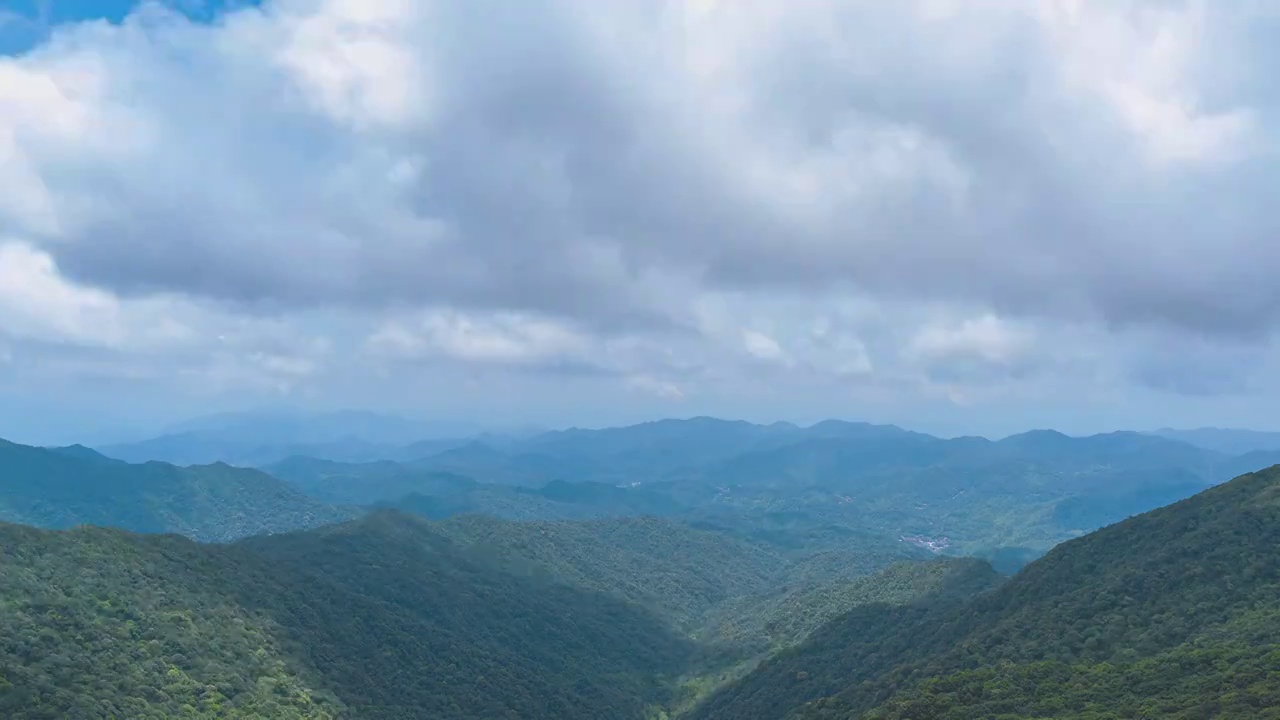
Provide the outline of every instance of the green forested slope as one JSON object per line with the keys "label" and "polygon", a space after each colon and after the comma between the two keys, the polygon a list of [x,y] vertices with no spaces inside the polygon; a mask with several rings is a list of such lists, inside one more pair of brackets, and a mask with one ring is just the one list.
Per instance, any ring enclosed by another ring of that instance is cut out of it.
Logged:
{"label": "green forested slope", "polygon": [[201,545],[173,536],[142,536],[97,529],[51,532],[0,524],[0,716],[15,720],[77,718],[432,718],[641,717],[649,704],[663,701],[668,679],[680,671],[691,648],[655,617],[613,597],[506,573],[431,530],[426,522],[398,514],[380,513],[352,523],[319,530],[259,538],[232,545]]}
{"label": "green forested slope", "polygon": [[718,643],[764,651],[781,649],[802,641],[828,621],[858,606],[877,604],[896,606],[916,602],[926,598],[967,597],[992,588],[999,584],[1000,578],[986,562],[966,558],[941,558],[930,561],[900,561],[869,576],[787,585],[766,594],[741,598],[719,608],[703,637]]}
{"label": "green forested slope", "polygon": [[695,529],[679,522],[651,517],[577,521],[515,522],[480,516],[461,516],[436,524],[438,531],[506,565],[596,591],[611,594],[655,609],[681,626],[690,629],[708,609],[730,598],[767,591],[782,576],[788,561],[778,553],[726,535]]}
{"label": "green forested slope", "polygon": [[178,533],[200,540],[225,541],[256,534],[280,532],[350,519],[355,512],[318,502],[263,472],[220,464],[182,468],[164,463],[129,464],[71,448],[53,450],[19,445],[0,440],[0,520],[50,528],[67,528],[83,524],[117,527],[139,532]]}
{"label": "green forested slope", "polygon": [[[1177,504],[1139,516],[1059,546],[997,590],[968,602],[898,608],[869,606],[858,608],[817,631],[806,645],[774,658],[740,683],[706,702],[697,714],[704,718],[856,718],[881,705],[881,717],[936,717],[1048,717],[1267,717],[1280,680],[1273,653],[1280,648],[1274,622],[1280,603],[1280,471],[1274,468],[1242,477]],[[1159,710],[1141,710],[1143,701],[1157,703]]]}
{"label": "green forested slope", "polygon": [[269,619],[242,606],[224,591],[234,588],[223,584],[234,569],[225,551],[173,536],[144,536],[93,527],[58,533],[5,524],[0,525],[0,717],[15,720],[113,719],[164,720],[175,717],[208,718],[336,718],[341,706],[328,693],[318,692],[317,678],[287,657],[281,647],[279,627]]}

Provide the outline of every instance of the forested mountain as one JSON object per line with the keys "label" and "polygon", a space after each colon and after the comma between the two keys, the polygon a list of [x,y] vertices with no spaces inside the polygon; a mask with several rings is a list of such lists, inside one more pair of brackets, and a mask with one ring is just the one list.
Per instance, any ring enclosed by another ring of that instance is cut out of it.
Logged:
{"label": "forested mountain", "polygon": [[[271,437],[283,442],[319,438],[325,447],[281,444],[245,449],[254,438],[240,425],[199,424],[183,430],[214,442],[206,450],[216,454],[219,441],[238,443],[225,451],[227,462],[260,466],[324,503],[397,506],[434,519],[474,512],[515,519],[554,519],[655,515],[793,533],[822,528],[904,537],[940,552],[980,555],[1011,569],[1060,542],[1121,519],[1182,499],[1221,481],[1280,461],[1280,454],[1264,451],[1233,455],[1157,434],[1120,432],[1078,438],[1043,429],[992,441],[976,437],[945,439],[892,426],[829,420],[805,428],[783,422],[765,425],[702,417],[596,430],[574,429],[527,435],[489,436],[399,444],[333,435],[340,429],[358,428],[361,423],[331,421],[273,427]],[[368,420],[369,433],[402,438],[411,426]],[[157,438],[154,452],[164,455],[171,440],[181,446],[191,438]]]}
{"label": "forested mountain", "polygon": [[[875,600],[905,602],[938,593],[951,575],[901,564],[870,580],[855,580],[888,560],[880,555],[802,558],[756,543],[655,518],[529,523],[468,516],[436,524],[386,510],[343,525],[204,546],[173,535],[139,535],[93,527],[57,532],[0,524],[0,575],[7,580],[0,616],[0,715],[16,718],[174,717],[323,718],[657,717],[680,708],[748,668],[766,650],[747,638],[711,633],[738,606],[813,627],[830,613]],[[806,604],[793,598],[804,589],[847,585],[844,595]]]}
{"label": "forested mountain", "polygon": [[765,592],[779,582],[789,564],[781,553],[722,534],[692,528],[682,523],[656,518],[626,518],[593,521],[513,522],[478,516],[462,516],[437,524],[437,531],[511,569],[559,579],[579,587],[616,595],[654,609],[686,629],[692,629],[706,611],[727,599]]}
{"label": "forested mountain", "polygon": [[351,518],[356,512],[318,502],[281,481],[259,471],[220,464],[182,468],[164,463],[131,464],[109,459],[83,447],[43,449],[0,441],[0,521],[17,522],[50,528],[66,528],[82,524],[116,527],[140,532],[178,533],[202,540],[223,541],[251,535],[312,527]]}
{"label": "forested mountain", "polygon": [[[415,462],[346,463],[295,457],[273,467],[284,479],[223,464],[182,468],[163,463],[129,464],[78,446],[44,449],[0,443],[0,519],[62,528],[90,523],[165,535],[139,535],[93,528],[59,532],[0,525],[0,715],[17,718],[106,717],[387,718],[602,717],[726,719],[1264,717],[1280,704],[1280,467],[1214,486],[1216,473],[1266,454],[1232,458],[1164,438],[1127,432],[1079,439],[1043,430],[993,442],[977,438],[942,440],[893,428],[832,423],[806,428],[699,421],[612,432],[573,431],[520,441],[473,442]],[[1037,546],[1198,491],[1196,496],[1065,542],[1005,582],[984,561],[936,556],[989,544],[992,558],[1018,564]],[[535,486],[508,482],[524,467],[577,470]],[[612,473],[647,467],[664,479],[628,481],[592,471],[620,458]],[[285,533],[346,518],[381,503],[423,516],[382,509],[345,524]],[[708,433],[709,447],[694,450],[676,428]],[[200,545],[171,533],[213,541],[260,535],[228,544]],[[444,468],[451,465],[471,463],[472,476]]]}
{"label": "forested mountain", "polygon": [[503,518],[541,520],[642,515],[670,515],[686,510],[666,493],[645,488],[623,488],[600,482],[573,482],[554,480],[538,487],[485,483],[451,472],[420,467],[416,464],[381,461],[369,463],[343,463],[307,457],[293,457],[264,467],[267,472],[287,481],[314,498],[330,503],[371,505],[404,509],[434,519],[469,513],[490,515]]}
{"label": "forested mountain", "polygon": [[434,532],[426,522],[396,513],[379,513],[351,523],[318,530],[254,539],[231,545],[202,545],[174,536],[145,536],[94,528],[55,532],[0,524],[0,610],[0,716],[20,720],[76,718],[396,718],[641,718],[650,704],[663,701],[671,678],[684,666],[692,645],[637,605],[561,583],[508,573]]}
{"label": "forested mountain", "polygon": [[800,580],[793,577],[762,594],[738,598],[717,608],[704,633],[704,639],[718,644],[744,648],[757,652],[769,652],[789,647],[803,641],[829,621],[856,607],[872,604],[903,605],[926,598],[935,599],[971,596],[998,586],[1002,579],[987,563],[971,558],[938,558],[924,561],[900,561],[867,576],[837,575],[825,578]]}
{"label": "forested mountain", "polygon": [[265,468],[320,500],[404,508],[434,519],[472,512],[514,519],[557,519],[654,515],[677,517],[705,527],[757,537],[787,536],[807,549],[845,533],[901,538],[938,552],[979,555],[1012,570],[1060,542],[1116,521],[1188,497],[1216,483],[1280,460],[1266,453],[1230,456],[1154,435],[1124,432],[1078,438],[1042,429],[995,441],[972,437],[943,439],[890,426],[828,421],[805,428],[696,418],[601,430],[567,430],[528,437],[476,440],[408,462],[341,463],[297,456]]}
{"label": "forested mountain", "polygon": [[997,589],[971,600],[900,607],[874,605],[857,608],[824,626],[797,650],[779,655],[699,708],[695,717],[711,719],[826,718],[1280,718],[1280,499],[1280,467],[1244,476],[1183,501],[1125,521],[1061,545]]}

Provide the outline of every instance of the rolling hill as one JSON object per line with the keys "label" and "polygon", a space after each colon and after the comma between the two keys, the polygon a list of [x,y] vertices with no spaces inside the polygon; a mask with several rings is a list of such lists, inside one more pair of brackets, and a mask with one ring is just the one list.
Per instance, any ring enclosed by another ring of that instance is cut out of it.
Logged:
{"label": "rolling hill", "polygon": [[427,522],[386,511],[343,525],[222,545],[201,545],[176,536],[146,536],[95,528],[56,532],[0,524],[0,576],[6,580],[0,611],[0,715],[17,720],[56,718],[281,718],[460,719],[505,717],[638,718],[666,697],[668,680],[682,668],[691,646],[657,618],[611,596],[501,570],[434,531]]}
{"label": "rolling hill", "polygon": [[159,462],[132,464],[107,458],[83,447],[44,449],[0,441],[0,521],[23,523],[46,528],[67,528],[84,524],[115,527],[141,532],[182,534],[199,540],[225,541],[256,534],[281,532],[351,519],[357,512],[316,501],[283,482],[256,470],[236,468],[221,463],[207,466],[181,467]]}
{"label": "rolling hill", "polygon": [[[744,638],[709,636],[733,607],[814,626],[827,614],[873,600],[907,601],[935,593],[953,577],[937,563],[901,564],[878,576],[856,580],[891,560],[874,552],[792,556],[776,548],[658,518],[520,523],[469,515],[434,524],[396,511],[378,511],[358,520],[311,530],[250,538],[229,544],[198,544],[176,535],[145,535],[92,527],[56,532],[0,523],[0,576],[7,580],[0,611],[0,714],[20,720],[63,717],[324,718],[657,717],[686,707],[719,684],[748,670],[762,651]],[[795,603],[796,595],[823,584],[847,589],[813,603]],[[779,587],[790,589],[788,606],[772,601]]]}
{"label": "rolling hill", "polygon": [[[746,525],[792,532],[834,527],[907,538],[945,553],[979,555],[1012,569],[1060,542],[1133,515],[1174,502],[1230,478],[1278,462],[1276,452],[1262,451],[1234,455],[1180,439],[1200,440],[1200,434],[1116,432],[1079,438],[1041,429],[994,441],[976,437],[945,439],[892,426],[829,420],[805,428],[783,422],[766,425],[701,417],[595,430],[573,429],[527,435],[495,436],[371,446],[368,440],[335,436],[339,429],[371,427],[384,438],[404,438],[412,425],[358,417],[356,421],[275,422],[267,435],[281,442],[320,437],[326,447],[276,443],[262,452],[240,445],[223,451],[232,462],[260,466],[322,502],[400,507],[436,519],[469,512],[524,519],[561,519],[655,514],[713,523],[737,517]],[[245,443],[256,438],[237,419],[176,428],[215,442]],[[171,440],[181,445],[191,438],[156,439],[158,453]]]}
{"label": "rolling hill", "polygon": [[871,605],[857,608],[816,631],[805,645],[776,657],[702,705],[693,717],[709,719],[754,718],[1112,718],[1280,717],[1280,599],[1280,467],[1241,477],[1172,505],[1126,520],[1055,548],[998,589],[969,600],[902,607]]}
{"label": "rolling hill", "polygon": [[652,609],[687,630],[695,627],[703,614],[724,600],[767,591],[784,574],[789,562],[778,552],[725,535],[693,528],[678,522],[656,518],[627,518],[585,521],[511,522],[482,516],[458,516],[435,525],[439,533],[505,566],[603,593],[611,594]]}

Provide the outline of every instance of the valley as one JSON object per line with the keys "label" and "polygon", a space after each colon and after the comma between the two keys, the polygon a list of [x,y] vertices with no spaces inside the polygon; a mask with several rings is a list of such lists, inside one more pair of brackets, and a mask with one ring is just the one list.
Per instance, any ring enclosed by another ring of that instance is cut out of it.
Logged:
{"label": "valley", "polygon": [[1184,716],[1187,691],[1152,682],[1201,662],[1215,668],[1197,684],[1206,694],[1247,679],[1248,692],[1220,702],[1244,718],[1270,701],[1274,671],[1266,669],[1277,567],[1263,550],[1272,542],[1277,472],[1222,477],[1268,452],[1235,456],[1137,432],[1078,438],[1040,432],[1000,440],[947,440],[886,426],[830,422],[804,428],[697,419],[606,430],[470,440],[417,457],[354,462],[295,455],[263,466],[134,464],[86,449],[0,445],[0,575],[6,582],[0,631],[0,713],[18,719],[76,717],[313,718],[786,718],[1079,717],[1101,706],[1084,687],[1105,687],[1109,703],[1150,702]]}

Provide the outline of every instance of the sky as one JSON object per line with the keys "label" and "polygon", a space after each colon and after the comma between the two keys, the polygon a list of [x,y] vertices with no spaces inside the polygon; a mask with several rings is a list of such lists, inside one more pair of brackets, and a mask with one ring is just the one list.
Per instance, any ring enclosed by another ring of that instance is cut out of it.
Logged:
{"label": "sky", "polygon": [[872,0],[533,0],[519,3],[428,0],[270,0],[242,3],[5,0],[0,17],[0,437],[47,442],[135,435],[193,415],[267,405],[314,409],[361,408],[433,419],[586,427],[698,415],[805,422],[831,417],[893,423],[944,434],[1001,434],[1043,426],[1071,432],[1204,425],[1277,429],[1280,235],[1276,47],[1280,5],[1260,1]]}

